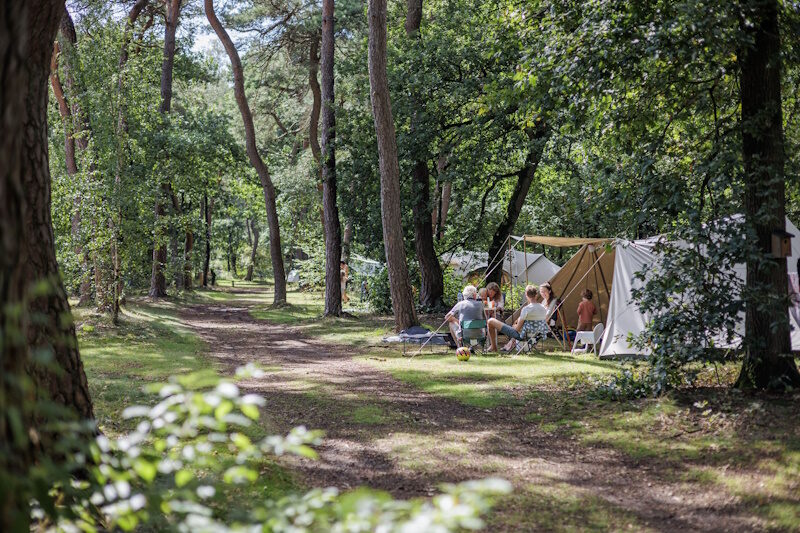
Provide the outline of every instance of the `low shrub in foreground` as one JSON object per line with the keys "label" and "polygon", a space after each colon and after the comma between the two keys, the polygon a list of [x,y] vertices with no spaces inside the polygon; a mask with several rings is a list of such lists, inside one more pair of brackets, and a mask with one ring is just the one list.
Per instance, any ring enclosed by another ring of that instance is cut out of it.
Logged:
{"label": "low shrub in foreground", "polygon": [[[160,397],[157,405],[128,407],[121,415],[137,424],[133,431],[113,440],[101,435],[86,441],[87,424],[64,425],[60,431],[71,436],[63,441],[76,443],[66,463],[42,468],[35,474],[33,512],[38,529],[60,531],[132,530],[142,525],[162,531],[348,531],[450,531],[460,529],[480,529],[484,524],[480,517],[491,507],[493,497],[511,491],[508,482],[494,479],[442,486],[442,493],[429,500],[396,501],[385,493],[364,489],[342,494],[335,488],[315,489],[303,494],[287,494],[275,500],[237,497],[221,500],[219,496],[252,484],[259,478],[258,464],[267,457],[288,454],[316,458],[313,446],[320,442],[321,434],[298,426],[284,436],[269,436],[256,441],[247,436],[248,429],[258,418],[267,401],[259,395],[241,393],[239,387],[230,381],[185,376],[149,389]],[[238,377],[258,377],[262,372],[252,366],[237,370]]]}

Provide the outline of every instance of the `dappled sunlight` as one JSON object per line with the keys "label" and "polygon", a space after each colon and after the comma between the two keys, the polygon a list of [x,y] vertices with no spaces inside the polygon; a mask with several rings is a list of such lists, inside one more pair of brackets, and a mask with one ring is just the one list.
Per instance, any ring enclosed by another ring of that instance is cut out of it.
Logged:
{"label": "dappled sunlight", "polygon": [[[245,379],[239,386],[268,398],[263,427],[280,432],[301,423],[327,432],[318,460],[286,458],[280,462],[297,473],[299,485],[373,486],[403,497],[433,494],[439,482],[494,476],[509,478],[517,489],[490,519],[494,529],[648,529],[664,523],[688,529],[713,529],[721,518],[739,530],[769,524],[785,528],[797,518],[800,447],[796,424],[775,425],[781,417],[792,420],[791,402],[776,411],[731,394],[705,404],[679,396],[617,403],[592,396],[590,382],[619,371],[618,362],[597,360],[593,355],[557,352],[512,356],[476,355],[463,364],[450,352],[406,359],[397,347],[386,348],[375,343],[391,328],[387,318],[298,319],[296,307],[268,310],[282,320],[255,318],[263,305],[233,297],[195,304],[180,312],[170,303],[132,302],[117,333],[83,333],[80,340],[101,413],[131,402],[145,383],[204,369],[231,370],[252,361],[267,372],[263,377]],[[101,425],[114,431],[120,422],[101,415]],[[294,295],[298,305],[311,305],[308,294]]]}

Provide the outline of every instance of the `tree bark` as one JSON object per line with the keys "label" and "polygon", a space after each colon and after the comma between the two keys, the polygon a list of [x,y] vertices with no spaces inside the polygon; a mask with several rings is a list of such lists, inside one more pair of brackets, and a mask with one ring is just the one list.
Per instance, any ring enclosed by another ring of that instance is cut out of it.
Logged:
{"label": "tree bark", "polygon": [[213,0],[204,0],[205,12],[211,25],[225,48],[231,62],[234,78],[234,93],[245,128],[247,153],[251,163],[255,168],[259,176],[263,189],[269,229],[270,251],[275,287],[273,304],[286,304],[286,278],[281,247],[279,223],[276,204],[276,193],[267,167],[258,152],[252,116],[247,100],[244,88],[244,77],[242,63],[232,41],[214,12]]}
{"label": "tree bark", "polygon": [[[318,74],[320,63],[319,49],[320,41],[320,36],[315,34],[310,41],[309,56],[309,85],[312,95],[312,107],[309,122],[309,143],[313,157],[319,168],[319,180],[317,183],[317,189],[320,199],[323,195],[323,184],[321,150],[319,139],[319,126],[320,114],[322,106],[322,91],[318,79]],[[327,239],[327,233],[325,223],[324,207],[320,206],[319,216],[323,233],[323,239]]]}
{"label": "tree bark", "polygon": [[[168,115],[171,109],[174,61],[178,20],[182,0],[168,0],[167,5],[161,79],[161,99],[159,111],[162,115]],[[156,229],[155,246],[149,295],[153,298],[166,297],[166,279],[163,271],[167,258],[166,240],[159,236],[159,228],[164,228],[159,219],[164,217],[166,213],[164,202],[164,190],[166,186],[157,188],[156,193],[154,211],[156,221],[155,225]]]}
{"label": "tree bark", "polygon": [[418,324],[409,277],[403,240],[398,156],[386,68],[387,56],[386,0],[369,0],[368,7],[369,32],[368,47],[368,58],[370,85],[370,93],[378,147],[381,182],[381,204],[383,233],[393,310],[395,319],[395,326],[398,331]]}
{"label": "tree bark", "polygon": [[445,182],[442,187],[441,200],[439,228],[437,233],[439,241],[443,238],[446,227],[452,191],[452,182]]}
{"label": "tree bark", "polygon": [[502,264],[505,258],[505,254],[501,250],[512,231],[517,221],[534,178],[550,132],[548,127],[541,120],[536,126],[526,131],[529,138],[530,145],[524,166],[517,172],[517,181],[507,206],[505,215],[494,234],[489,249],[488,275],[485,281],[500,283],[502,279]]}
{"label": "tree bark", "polygon": [[[33,418],[32,407],[39,394],[68,408],[81,418],[93,419],[93,408],[72,322],[63,318],[70,316],[70,308],[58,273],[51,216],[51,199],[47,131],[48,76],[54,38],[64,9],[64,1],[27,0],[6,2],[0,10],[0,109],[3,131],[0,137],[0,303],[0,332],[4,341],[0,344],[0,362],[3,378],[0,382],[0,441],[5,449],[0,455],[0,470],[12,478],[25,479],[39,452],[49,453],[54,443],[41,421]],[[30,494],[5,485],[0,488],[0,531],[27,530],[29,525],[18,521],[29,519]],[[34,364],[33,354],[48,351],[60,372]],[[45,293],[34,289],[43,281],[49,284]],[[32,387],[25,387],[26,376],[31,378]]]}
{"label": "tree bark", "polygon": [[745,189],[745,216],[756,237],[756,250],[747,255],[745,337],[746,354],[737,383],[737,387],[782,390],[800,387],[800,374],[792,356],[787,311],[787,258],[771,258],[772,232],[785,230],[785,160],[781,98],[781,57],[778,0],[742,0],[741,5],[740,30],[747,40],[741,51],[740,75],[742,126],[742,143]]}
{"label": "tree bark", "polygon": [[[156,200],[154,210],[156,223],[155,230],[155,237],[153,253],[153,260],[149,296],[153,298],[161,298],[166,296],[166,280],[164,272],[167,260],[167,253],[166,242],[163,228],[161,226],[161,220],[165,215],[164,202]],[[160,190],[156,194],[160,194]]]}
{"label": "tree bark", "polygon": [[248,227],[248,231],[252,231],[252,244],[250,260],[245,278],[246,281],[253,281],[254,269],[257,254],[257,249],[260,236],[260,232],[255,221],[253,220],[247,220]]}
{"label": "tree bark", "polygon": [[205,251],[203,267],[203,275],[202,282],[204,287],[208,287],[208,281],[210,265],[211,245],[211,231],[212,217],[211,212],[213,208],[213,197],[209,203],[207,192],[204,192],[203,203],[205,238]]}
{"label": "tree bark", "polygon": [[[437,208],[435,218],[434,230],[437,240],[441,240],[443,237],[448,214],[452,189],[452,185],[450,181],[445,181],[440,185],[441,191],[440,195],[437,199]],[[437,176],[440,182],[448,164],[448,157],[446,153],[440,151],[437,161]]]}
{"label": "tree bark", "polygon": [[337,204],[337,190],[335,152],[334,58],[335,45],[334,36],[334,0],[322,0],[322,11],[321,61],[322,79],[322,159],[323,211],[326,257],[326,282],[324,316],[342,316],[342,291],[340,271],[340,263],[342,254],[341,239],[341,228]]}
{"label": "tree bark", "polygon": [[[415,249],[419,264],[421,283],[419,302],[422,307],[428,309],[435,309],[443,306],[444,283],[442,270],[436,253],[431,225],[430,186],[430,178],[426,155],[427,151],[418,146],[416,150],[417,157],[412,170],[414,197],[413,213],[415,236]],[[419,40],[422,15],[422,0],[408,0],[405,27],[407,37],[412,40]],[[419,120],[416,111],[411,120],[411,136],[419,135]],[[417,110],[425,105],[419,94],[412,94],[411,97]]]}

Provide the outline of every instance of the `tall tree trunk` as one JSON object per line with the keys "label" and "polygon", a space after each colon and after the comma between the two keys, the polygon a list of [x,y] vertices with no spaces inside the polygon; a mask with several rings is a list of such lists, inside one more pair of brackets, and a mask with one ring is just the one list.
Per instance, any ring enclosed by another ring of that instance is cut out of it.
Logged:
{"label": "tall tree trunk", "polygon": [[437,160],[436,168],[437,172],[436,205],[432,217],[433,222],[432,224],[434,234],[437,240],[441,240],[443,236],[447,215],[449,208],[450,198],[452,187],[451,183],[443,180],[443,176],[448,164],[448,155],[444,150],[440,150]]}
{"label": "tall tree trunk", "polygon": [[[421,285],[419,296],[420,305],[424,308],[430,309],[442,307],[444,290],[443,274],[435,249],[431,225],[430,186],[430,177],[426,157],[427,151],[418,146],[416,151],[417,157],[412,170],[414,196],[413,213],[415,236],[415,249],[420,268]],[[422,15],[422,0],[408,0],[405,27],[408,39],[419,40]],[[415,111],[411,123],[411,135],[421,136],[417,112]],[[411,94],[416,109],[423,108],[424,104],[419,94]],[[425,144],[418,141],[418,145]]]}
{"label": "tall tree trunk", "polygon": [[[51,200],[47,130],[48,76],[53,43],[64,8],[64,1],[27,0],[6,2],[0,10],[0,107],[3,133],[0,137],[0,303],[0,364],[3,378],[0,382],[0,442],[5,450],[0,455],[0,470],[12,479],[25,479],[39,452],[50,452],[54,443],[39,420],[34,419],[32,407],[39,394],[67,407],[82,418],[93,419],[93,409],[72,323],[64,318],[70,316],[70,308],[58,273],[51,216]],[[31,494],[16,490],[17,484],[2,483],[0,487],[0,531],[27,530]],[[34,364],[34,353],[48,352],[60,372]],[[34,288],[43,281],[50,282],[50,290],[44,294]],[[26,376],[31,378],[33,387],[25,387]]]}
{"label": "tall tree trunk", "polygon": [[[125,89],[127,77],[127,64],[129,56],[128,47],[134,31],[134,26],[140,14],[150,0],[137,0],[129,11],[123,35],[118,66],[117,99],[116,148],[117,154],[114,181],[114,200],[116,215],[116,219],[112,224],[113,297],[112,314],[112,323],[118,324],[123,292],[122,276],[121,272],[122,266],[120,254],[123,213],[120,198],[122,191],[122,174],[127,158],[127,137],[128,127],[127,122]],[[152,14],[142,31],[142,38],[147,28],[152,24],[153,19]]]}
{"label": "tall tree trunk", "polygon": [[736,385],[742,388],[779,389],[800,387],[800,374],[791,352],[786,296],[788,283],[786,259],[771,257],[772,232],[785,230],[785,161],[781,99],[781,61],[778,0],[743,0],[741,4],[740,29],[746,40],[741,51],[740,75],[742,126],[742,143],[745,183],[745,215],[757,238],[755,251],[748,254],[745,331],[746,353]]}
{"label": "tall tree trunk", "polygon": [[437,237],[440,241],[443,238],[446,227],[452,191],[452,182],[445,182],[442,187],[439,225],[437,233]]}
{"label": "tall tree trunk", "polygon": [[534,178],[550,132],[549,128],[540,120],[536,126],[526,131],[530,144],[524,167],[518,171],[516,184],[508,203],[504,217],[494,234],[489,249],[488,275],[485,281],[500,283],[502,279],[502,265],[505,255],[501,250],[512,231],[517,221]]}
{"label": "tall tree trunk", "polygon": [[[164,47],[162,64],[161,83],[161,102],[159,108],[159,112],[164,115],[168,115],[171,109],[174,61],[178,20],[182,0],[167,0]],[[166,240],[159,236],[159,229],[164,227],[159,220],[166,215],[164,204],[164,199],[166,184],[156,190],[154,212],[156,220],[156,247],[154,251],[150,289],[149,293],[150,297],[159,298],[166,296],[166,280],[163,270],[167,257]]]}
{"label": "tall tree trunk", "polygon": [[439,214],[441,210],[441,184],[437,174],[434,186],[433,198],[434,204],[432,207],[431,216],[431,230],[436,237],[437,232],[437,228],[439,220]]}
{"label": "tall tree trunk", "polygon": [[203,201],[204,222],[205,236],[205,253],[204,257],[202,282],[204,287],[208,287],[208,281],[210,265],[211,245],[211,212],[213,208],[213,197],[209,203],[207,192],[204,192]]}
{"label": "tall tree trunk", "polygon": [[252,229],[252,246],[251,250],[250,261],[247,268],[247,272],[245,278],[246,281],[253,281],[254,270],[257,254],[257,249],[260,236],[260,232],[255,221],[253,220],[247,220],[248,230]]}
{"label": "tall tree trunk", "polygon": [[[320,178],[317,184],[317,189],[320,197],[323,197],[323,184],[321,150],[319,139],[319,123],[322,104],[322,91],[318,79],[318,74],[320,63],[319,49],[320,41],[320,35],[314,35],[310,41],[309,56],[309,85],[312,95],[312,107],[309,120],[309,143],[313,157],[319,168],[319,174]],[[321,225],[323,232],[323,239],[327,239],[327,234],[325,226],[325,220],[324,207],[321,205],[319,214]]]}
{"label": "tall tree trunk", "polygon": [[347,216],[342,239],[342,254],[341,259],[344,263],[349,264],[351,256],[351,250],[354,226],[352,216]]}
{"label": "tall tree trunk", "polygon": [[154,233],[155,237],[153,253],[153,258],[149,296],[153,298],[161,298],[166,296],[166,280],[164,272],[167,260],[166,235],[163,226],[162,220],[166,214],[163,201],[155,201],[154,211],[156,224]]}
{"label": "tall tree trunk", "polygon": [[416,161],[413,171],[413,179],[415,196],[413,210],[415,233],[415,249],[419,263],[421,282],[419,297],[420,304],[423,308],[432,309],[441,308],[443,304],[444,285],[442,268],[435,250],[432,227],[430,223],[431,219],[429,174],[428,167],[424,161]]}
{"label": "tall tree trunk", "polygon": [[340,263],[342,254],[341,239],[341,228],[337,204],[337,190],[335,152],[335,115],[334,92],[334,53],[335,49],[334,32],[334,0],[323,0],[322,9],[321,61],[322,77],[322,172],[324,227],[326,256],[326,282],[324,316],[340,316],[342,312],[342,291],[340,271]]}
{"label": "tall tree trunk", "polygon": [[406,260],[403,238],[398,156],[386,67],[387,53],[386,0],[369,0],[368,7],[369,30],[368,55],[371,100],[378,147],[381,182],[381,204],[383,233],[393,310],[395,319],[395,326],[398,331],[418,324]]}
{"label": "tall tree trunk", "polygon": [[259,176],[263,189],[269,229],[270,251],[275,286],[274,299],[274,304],[284,304],[286,300],[286,278],[281,245],[279,223],[276,202],[276,193],[267,167],[258,153],[252,116],[247,100],[244,88],[244,77],[242,63],[232,41],[214,12],[213,0],[204,0],[205,12],[210,23],[223,45],[230,59],[234,76],[234,93],[245,127],[247,153],[251,163],[255,168]]}

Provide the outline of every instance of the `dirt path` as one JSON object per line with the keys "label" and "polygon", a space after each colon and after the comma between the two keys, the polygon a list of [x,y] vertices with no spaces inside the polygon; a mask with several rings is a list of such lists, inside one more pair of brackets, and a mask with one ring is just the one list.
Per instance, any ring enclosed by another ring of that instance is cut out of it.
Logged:
{"label": "dirt path", "polygon": [[[253,319],[247,310],[255,303],[242,299],[234,305],[196,305],[183,311],[182,320],[208,343],[210,355],[231,369],[252,361],[271,369],[267,377],[245,383],[244,387],[266,396],[275,431],[283,431],[300,424],[325,430],[326,436],[317,461],[294,459],[290,461],[309,485],[348,488],[365,485],[406,497],[434,494],[438,483],[496,476],[507,478],[520,490],[499,508],[491,521],[491,531],[574,528],[574,523],[558,524],[560,508],[567,500],[573,508],[562,511],[596,521],[582,525],[604,528],[598,514],[613,514],[612,525],[629,519],[633,529],[712,531],[751,531],[762,527],[730,495],[706,486],[682,482],[664,470],[658,460],[634,461],[615,450],[583,446],[567,434],[547,433],[527,421],[512,407],[476,408],[422,392],[365,363],[353,359],[351,348],[318,343],[295,330]],[[532,513],[549,513],[548,521],[539,522]],[[531,494],[530,486],[541,488]]]}

